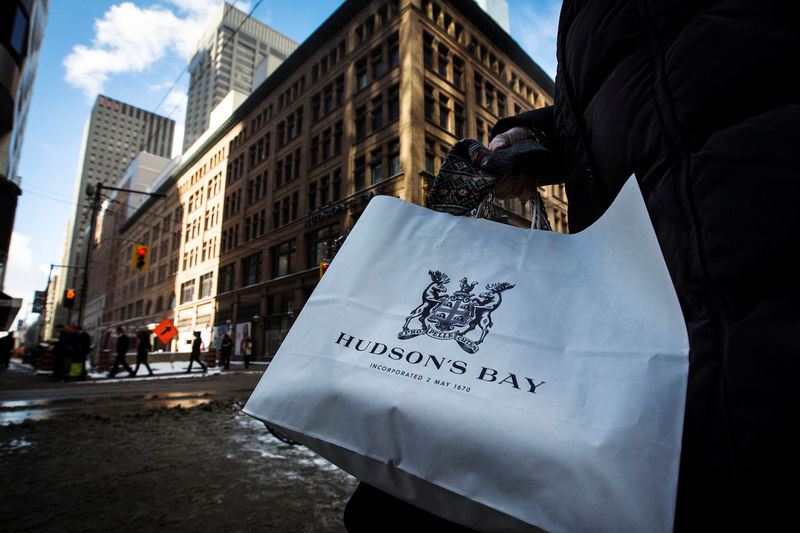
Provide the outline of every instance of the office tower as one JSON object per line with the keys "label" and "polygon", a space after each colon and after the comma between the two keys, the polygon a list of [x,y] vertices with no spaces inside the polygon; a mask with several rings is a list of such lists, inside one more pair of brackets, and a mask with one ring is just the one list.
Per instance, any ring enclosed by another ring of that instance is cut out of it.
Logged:
{"label": "office tower", "polygon": [[[63,265],[84,265],[91,214],[89,198],[85,194],[87,184],[102,184],[114,186],[124,173],[136,155],[142,151],[163,157],[171,157],[175,122],[171,119],[138,108],[100,94],[96,100],[84,129],[83,142],[74,197],[75,206],[67,233],[62,261]],[[82,276],[80,268],[65,269],[59,279],[58,296],[67,288],[79,288]],[[54,321],[66,321],[70,318],[67,313],[56,311]]]}
{"label": "office tower", "polygon": [[187,150],[209,126],[209,112],[232,90],[248,96],[253,89],[254,80],[264,80],[253,76],[260,65],[268,75],[299,45],[295,42],[227,3],[223,3],[207,27],[189,63],[190,82],[188,96],[183,147],[183,151]]}

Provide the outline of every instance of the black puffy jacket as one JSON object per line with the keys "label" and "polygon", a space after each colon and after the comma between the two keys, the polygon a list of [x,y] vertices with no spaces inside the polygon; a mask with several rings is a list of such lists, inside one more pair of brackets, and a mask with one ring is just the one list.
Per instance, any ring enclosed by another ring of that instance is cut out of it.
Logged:
{"label": "black puffy jacket", "polygon": [[792,433],[798,425],[800,407],[793,384],[800,371],[800,286],[793,257],[800,225],[800,93],[791,78],[800,65],[800,10],[796,1],[564,0],[559,26],[554,106],[498,121],[493,136],[515,125],[536,126],[554,143],[568,193],[570,231],[580,231],[597,219],[609,205],[629,175],[636,173],[686,320],[690,342],[690,370],[675,529],[703,531],[757,525],[760,530],[791,512],[800,452]]}

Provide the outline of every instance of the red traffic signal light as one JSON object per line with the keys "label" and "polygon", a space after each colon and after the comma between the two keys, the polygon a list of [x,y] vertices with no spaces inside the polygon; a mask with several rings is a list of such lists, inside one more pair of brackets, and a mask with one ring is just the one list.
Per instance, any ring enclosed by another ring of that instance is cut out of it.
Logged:
{"label": "red traffic signal light", "polygon": [[135,244],[133,248],[133,252],[132,267],[137,270],[146,270],[148,265],[149,259],[149,246],[142,244]]}
{"label": "red traffic signal light", "polygon": [[319,274],[320,278],[322,277],[327,270],[328,267],[331,261],[323,260],[321,262],[320,260],[319,270]]}
{"label": "red traffic signal light", "polygon": [[76,291],[73,289],[66,289],[64,295],[63,303],[64,307],[72,309],[74,308],[76,297]]}

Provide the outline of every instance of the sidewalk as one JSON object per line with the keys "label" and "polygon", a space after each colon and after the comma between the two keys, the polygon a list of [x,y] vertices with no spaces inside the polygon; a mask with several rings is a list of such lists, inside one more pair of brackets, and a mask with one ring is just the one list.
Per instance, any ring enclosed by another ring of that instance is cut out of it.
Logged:
{"label": "sidewalk", "polygon": [[[8,369],[0,372],[0,389],[8,389],[25,388],[33,386],[52,386],[70,383],[109,383],[172,379],[199,378],[218,375],[231,374],[260,374],[265,371],[269,363],[264,361],[251,362],[248,369],[244,368],[243,361],[231,361],[230,370],[224,370],[221,366],[209,367],[205,373],[197,363],[193,364],[191,372],[187,373],[188,361],[160,362],[154,362],[148,363],[153,372],[152,376],[148,374],[147,368],[141,365],[138,372],[135,376],[130,376],[124,368],[120,367],[114,378],[109,377],[109,372],[100,372],[97,368],[93,369],[89,368],[86,379],[70,378],[67,382],[56,381],[52,376],[52,371],[48,371],[37,369],[17,358],[12,358]],[[129,365],[135,369],[135,363]]]}

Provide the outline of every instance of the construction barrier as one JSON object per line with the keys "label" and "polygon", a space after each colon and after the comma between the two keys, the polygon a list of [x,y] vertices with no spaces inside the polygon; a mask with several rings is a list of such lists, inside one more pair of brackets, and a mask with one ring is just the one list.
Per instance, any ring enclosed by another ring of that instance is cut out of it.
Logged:
{"label": "construction barrier", "polygon": [[100,352],[99,356],[98,365],[99,371],[104,373],[109,371],[111,363],[111,350],[105,349]]}
{"label": "construction barrier", "polygon": [[217,361],[217,357],[216,359],[217,352],[215,348],[212,347],[208,349],[207,354],[207,366],[210,368],[216,367]]}
{"label": "construction barrier", "polygon": [[41,355],[40,364],[40,370],[45,371],[53,371],[54,367],[54,356],[52,347],[48,347],[50,348],[45,349]]}

